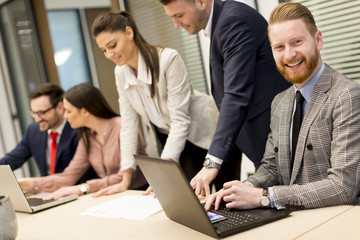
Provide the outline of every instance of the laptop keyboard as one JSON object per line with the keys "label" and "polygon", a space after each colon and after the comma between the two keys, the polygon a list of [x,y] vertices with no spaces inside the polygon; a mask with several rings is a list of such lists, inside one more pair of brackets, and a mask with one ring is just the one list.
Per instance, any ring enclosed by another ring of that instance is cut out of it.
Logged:
{"label": "laptop keyboard", "polygon": [[30,206],[37,206],[47,203],[54,201],[55,200],[43,200],[42,198],[38,198],[32,197],[34,198],[27,198],[27,200]]}
{"label": "laptop keyboard", "polygon": [[226,219],[218,222],[212,223],[217,233],[222,237],[230,235],[235,233],[240,232],[239,229],[244,230],[250,229],[261,224],[258,224],[262,221],[262,217],[251,213],[247,211],[242,212],[237,210],[227,208],[222,205],[221,204],[218,211],[214,211],[214,206],[211,207],[210,212],[216,213],[226,217]]}
{"label": "laptop keyboard", "polygon": [[241,213],[238,211],[233,211],[229,209],[225,208],[219,209],[218,211],[214,211],[213,208],[209,211],[225,216],[226,218],[226,220],[222,221],[221,224],[229,227],[230,228],[236,227],[239,226],[259,220],[259,217],[253,214],[249,213]]}

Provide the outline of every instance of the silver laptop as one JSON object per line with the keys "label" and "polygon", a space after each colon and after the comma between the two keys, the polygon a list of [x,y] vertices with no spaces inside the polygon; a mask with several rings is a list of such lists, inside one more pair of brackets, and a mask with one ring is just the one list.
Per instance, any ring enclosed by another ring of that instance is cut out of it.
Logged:
{"label": "silver laptop", "polygon": [[134,155],[136,161],[160,202],[167,217],[174,221],[215,238],[221,238],[265,224],[288,216],[291,210],[262,209],[244,210],[243,211],[232,209],[228,209],[223,206],[219,211],[212,211],[206,212],[203,207],[198,198],[195,194],[180,166],[177,162],[165,160],[138,155]]}
{"label": "silver laptop", "polygon": [[0,168],[0,195],[7,195],[9,196],[15,211],[23,212],[32,213],[65,203],[77,199],[78,195],[71,195],[60,198],[56,200],[43,200],[44,197],[51,193],[43,193],[26,196],[22,190],[14,174],[9,165],[2,165]]}

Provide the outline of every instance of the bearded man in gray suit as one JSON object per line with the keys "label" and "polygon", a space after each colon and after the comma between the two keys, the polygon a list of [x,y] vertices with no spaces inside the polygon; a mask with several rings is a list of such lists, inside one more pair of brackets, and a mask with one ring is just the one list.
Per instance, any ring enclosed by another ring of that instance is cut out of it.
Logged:
{"label": "bearded man in gray suit", "polygon": [[[311,12],[301,4],[291,3],[281,3],[272,11],[269,21],[268,34],[276,64],[279,71],[293,86],[277,95],[272,102],[270,132],[267,142],[264,156],[257,172],[243,182],[233,181],[225,183],[223,189],[211,195],[207,200],[205,208],[208,211],[213,201],[217,210],[221,201],[225,202],[227,208],[247,209],[261,207],[265,208],[270,207],[281,209],[289,207],[312,208],[346,204],[360,204],[360,85],[344,76],[322,62],[320,54],[323,44],[322,34],[317,28]],[[297,124],[296,115],[302,123],[298,134],[294,133]],[[303,113],[297,114],[296,102],[301,102],[298,109]],[[304,100],[300,100],[300,92]],[[297,90],[299,97],[295,98]]]}

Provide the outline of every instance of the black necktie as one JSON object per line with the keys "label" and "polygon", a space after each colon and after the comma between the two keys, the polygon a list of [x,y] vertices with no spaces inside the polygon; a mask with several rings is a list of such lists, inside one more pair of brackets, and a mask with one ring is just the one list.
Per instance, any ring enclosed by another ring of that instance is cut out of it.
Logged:
{"label": "black necktie", "polygon": [[[293,118],[292,140],[292,163],[293,165],[295,155],[296,153],[296,148],[298,140],[299,132],[301,127],[302,117],[302,106],[304,99],[299,90],[296,93],[296,107],[295,112]],[[292,170],[292,165],[291,168]]]}

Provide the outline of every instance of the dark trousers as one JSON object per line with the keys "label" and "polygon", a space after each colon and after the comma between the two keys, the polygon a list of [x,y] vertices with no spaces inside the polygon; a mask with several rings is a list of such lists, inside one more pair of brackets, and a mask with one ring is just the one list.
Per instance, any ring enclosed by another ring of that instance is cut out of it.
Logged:
{"label": "dark trousers", "polygon": [[[193,177],[201,170],[203,166],[203,162],[207,154],[207,150],[199,147],[195,145],[188,141],[186,141],[185,147],[180,156],[179,162],[186,176],[190,182]],[[216,185],[215,186],[216,190],[220,190],[225,182],[236,180],[240,180],[240,176],[241,158],[242,154],[238,147],[235,145],[230,152],[228,160],[223,163],[219,172],[217,176],[212,183]],[[162,144],[161,149],[165,145],[168,135],[159,132],[157,128],[155,127],[156,134],[159,141]]]}

